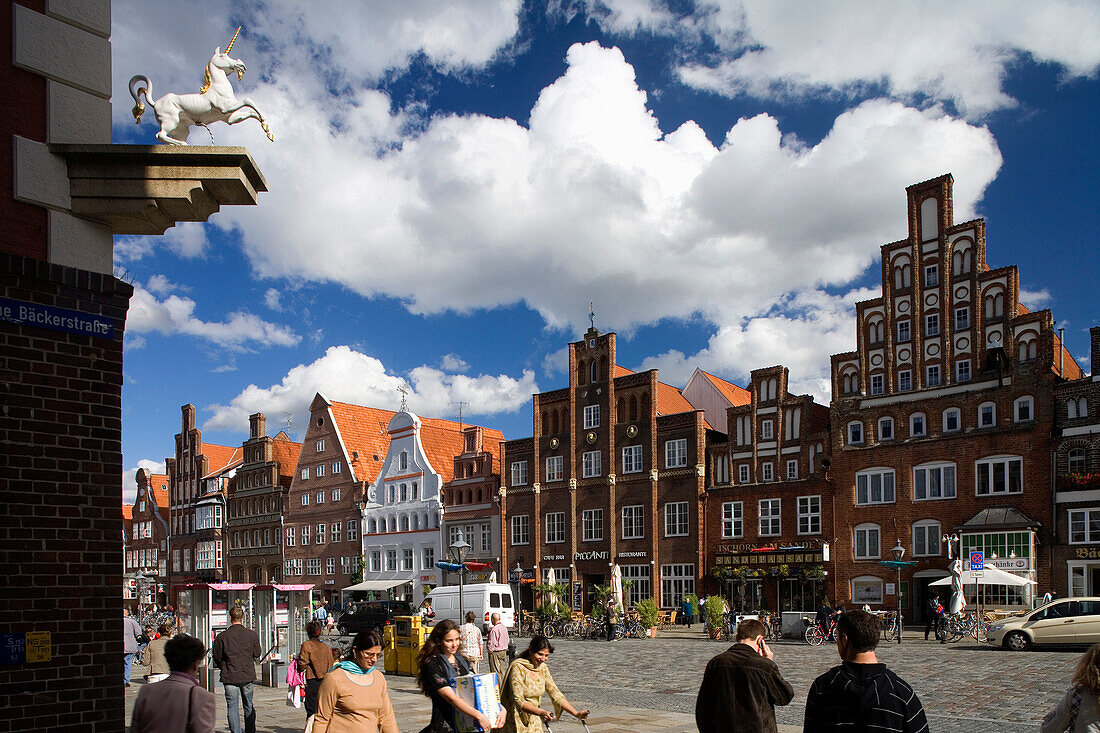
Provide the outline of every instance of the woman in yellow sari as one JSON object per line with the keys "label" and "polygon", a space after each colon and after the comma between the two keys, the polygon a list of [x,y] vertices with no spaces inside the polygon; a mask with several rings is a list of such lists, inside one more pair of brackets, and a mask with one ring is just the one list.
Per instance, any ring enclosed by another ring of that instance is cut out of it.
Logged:
{"label": "woman in yellow sari", "polygon": [[[588,717],[588,710],[577,711],[558,689],[545,663],[554,649],[547,637],[539,635],[533,637],[527,650],[517,657],[508,669],[502,687],[501,702],[508,715],[502,733],[542,733],[542,720],[552,721],[564,711],[583,721]],[[542,708],[540,704],[543,694],[549,695],[554,708],[553,712]]]}

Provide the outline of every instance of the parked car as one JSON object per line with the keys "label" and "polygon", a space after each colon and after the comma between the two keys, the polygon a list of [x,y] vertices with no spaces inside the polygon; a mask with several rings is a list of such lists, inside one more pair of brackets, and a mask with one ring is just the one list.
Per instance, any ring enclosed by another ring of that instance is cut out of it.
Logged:
{"label": "parked car", "polygon": [[341,614],[337,623],[338,632],[342,635],[348,635],[355,634],[364,629],[374,629],[381,630],[385,625],[392,624],[395,616],[410,616],[415,614],[410,603],[406,601],[385,600],[357,602],[355,610]]}
{"label": "parked car", "polygon": [[[513,601],[511,588],[505,584],[493,583],[465,584],[462,591],[462,612],[474,611],[481,624],[483,632],[489,632],[491,613],[500,613],[503,624],[509,628],[514,628],[515,620],[515,605]],[[431,602],[435,615],[435,624],[447,618],[460,624],[465,620],[460,618],[459,593],[459,586],[441,586],[434,589],[426,596]]]}
{"label": "parked car", "polygon": [[1100,596],[1068,599],[1060,599],[1018,616],[1004,619],[988,626],[987,631],[989,643],[1015,651],[1023,651],[1034,645],[1089,645],[1100,641]]}

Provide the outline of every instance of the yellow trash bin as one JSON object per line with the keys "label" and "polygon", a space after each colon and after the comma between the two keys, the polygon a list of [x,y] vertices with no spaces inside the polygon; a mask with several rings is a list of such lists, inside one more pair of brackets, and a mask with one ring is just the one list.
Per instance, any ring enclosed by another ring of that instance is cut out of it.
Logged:
{"label": "yellow trash bin", "polygon": [[396,658],[396,674],[414,676],[419,672],[418,655],[429,630],[421,625],[419,616],[395,617],[394,630]]}
{"label": "yellow trash bin", "polygon": [[397,652],[395,632],[395,627],[392,625],[386,625],[383,630],[384,669],[386,673],[396,673],[397,669]]}

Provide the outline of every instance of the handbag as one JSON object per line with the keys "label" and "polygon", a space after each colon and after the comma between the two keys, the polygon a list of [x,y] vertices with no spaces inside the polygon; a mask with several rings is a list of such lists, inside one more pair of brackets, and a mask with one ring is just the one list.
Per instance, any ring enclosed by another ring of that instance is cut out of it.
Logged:
{"label": "handbag", "polygon": [[507,658],[510,660],[514,660],[517,655],[517,650],[516,646],[514,642],[510,642],[507,648]]}

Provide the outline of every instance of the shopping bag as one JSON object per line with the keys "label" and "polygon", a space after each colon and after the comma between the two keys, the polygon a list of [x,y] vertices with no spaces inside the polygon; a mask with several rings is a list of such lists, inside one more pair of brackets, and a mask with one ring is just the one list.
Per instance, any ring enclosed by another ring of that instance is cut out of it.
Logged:
{"label": "shopping bag", "polygon": [[302,688],[296,686],[288,689],[288,692],[286,704],[289,707],[300,708],[302,705]]}
{"label": "shopping bag", "polygon": [[[497,685],[497,673],[482,674],[461,676],[456,679],[456,693],[458,697],[474,707],[491,721],[496,721],[501,708]],[[475,733],[482,730],[475,719],[459,711],[456,717],[458,733]]]}

